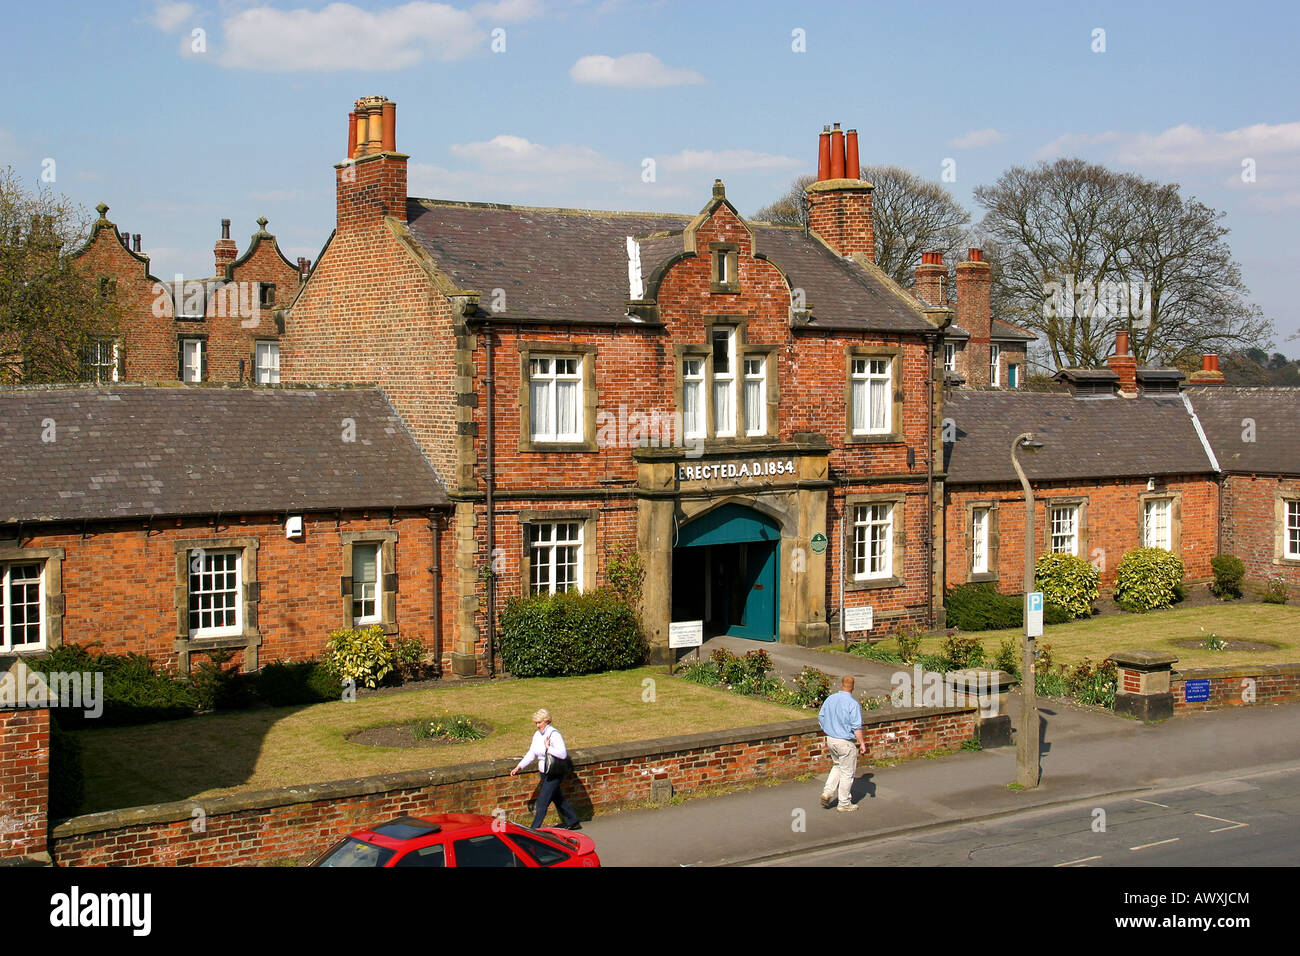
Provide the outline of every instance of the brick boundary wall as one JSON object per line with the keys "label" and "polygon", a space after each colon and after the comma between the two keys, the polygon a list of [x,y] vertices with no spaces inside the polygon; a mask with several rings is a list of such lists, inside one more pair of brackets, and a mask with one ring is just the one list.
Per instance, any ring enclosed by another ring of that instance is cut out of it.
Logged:
{"label": "brick boundary wall", "polygon": [[0,709],[0,861],[39,856],[47,851],[47,813],[50,749],[50,712],[47,707],[23,709]]}
{"label": "brick boundary wall", "polygon": [[[58,823],[51,836],[50,851],[57,865],[232,865],[306,863],[347,833],[400,815],[445,812],[489,813],[500,807],[514,820],[525,816],[536,785],[536,774],[508,777],[514,760],[494,760],[450,767],[132,808],[80,816]],[[576,774],[565,781],[565,794],[580,812],[639,804],[650,798],[652,781],[667,779],[676,793],[830,771],[823,740],[814,718],[783,723],[575,750]],[[977,713],[974,708],[954,707],[863,713],[869,760],[895,759],[957,748],[976,733]],[[815,804],[817,783],[809,783],[809,802]]]}
{"label": "brick boundary wall", "polygon": [[[1276,665],[1252,665],[1200,668],[1175,671],[1170,682],[1175,715],[1217,710],[1254,704],[1300,701],[1300,662]],[[1199,679],[1210,679],[1209,701],[1186,703],[1186,681]],[[1254,681],[1254,701],[1246,701],[1247,680]]]}

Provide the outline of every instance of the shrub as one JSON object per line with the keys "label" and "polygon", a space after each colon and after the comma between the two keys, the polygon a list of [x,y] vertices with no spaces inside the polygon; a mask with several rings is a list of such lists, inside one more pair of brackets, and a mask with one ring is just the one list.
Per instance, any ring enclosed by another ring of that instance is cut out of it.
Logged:
{"label": "shrub", "polygon": [[1043,554],[1036,562],[1034,575],[1036,588],[1043,592],[1045,603],[1055,604],[1069,613],[1071,619],[1091,615],[1092,605],[1098,595],[1099,570],[1085,559],[1069,554]]}
{"label": "shrub", "polygon": [[512,599],[500,616],[501,631],[500,650],[505,668],[516,677],[547,676],[570,676],[638,666],[646,660],[647,646],[635,610],[610,588],[599,588],[589,592],[569,592]]}
{"label": "shrub", "polygon": [[[979,582],[959,586],[949,591],[945,599],[948,624],[964,631],[996,630],[1023,627],[1024,621],[1023,607],[1024,595],[1005,595],[997,592],[993,582]],[[1044,619],[1046,624],[1062,624],[1072,620],[1074,616],[1070,611],[1050,600],[1046,600]]]}
{"label": "shrub", "polygon": [[[103,714],[92,722],[97,726],[114,726],[155,722],[192,716],[201,704],[200,696],[191,682],[157,672],[154,664],[147,656],[140,654],[117,655],[92,653],[89,646],[66,644],[44,657],[26,661],[29,668],[44,675],[57,672],[103,673]],[[87,726],[89,720],[81,710],[65,709],[60,712],[66,730]]]}
{"label": "shrub", "polygon": [[967,631],[995,630],[1020,626],[1024,617],[1020,600],[998,593],[992,581],[961,585],[948,592],[945,601],[948,623],[952,626]]}
{"label": "shrub", "polygon": [[919,651],[922,640],[922,634],[919,629],[905,628],[897,633],[896,638],[898,646],[898,653],[903,663],[910,663]]}
{"label": "shrub", "polygon": [[392,646],[394,668],[403,681],[417,680],[423,677],[425,672],[424,655],[424,648],[418,639],[403,636],[395,639]]}
{"label": "shrub", "polygon": [[773,665],[770,656],[764,649],[755,649],[746,653],[742,661],[745,675],[757,679],[767,676],[771,672]]}
{"label": "shrub", "polygon": [[1117,567],[1114,600],[1124,610],[1139,612],[1172,606],[1175,596],[1175,588],[1182,580],[1185,566],[1178,557],[1161,548],[1137,548],[1126,553]]}
{"label": "shrub", "polygon": [[49,814],[51,818],[61,818],[76,815],[84,800],[84,777],[82,765],[82,749],[78,740],[62,728],[59,718],[51,715],[50,727],[49,802]]}
{"label": "shrub", "polygon": [[1246,573],[1245,563],[1239,558],[1229,554],[1220,554],[1210,560],[1215,579],[1210,586],[1211,591],[1221,599],[1239,598],[1242,596],[1241,585]]}
{"label": "shrub", "polygon": [[730,685],[737,684],[745,675],[744,664],[738,656],[723,647],[712,651],[710,660],[718,674],[720,682]]}
{"label": "shrub", "polygon": [[977,638],[956,634],[945,639],[942,646],[942,651],[952,669],[962,669],[978,667],[984,663],[985,657],[984,648]]}
{"label": "shrub", "polygon": [[950,669],[950,663],[946,656],[941,655],[918,655],[914,658],[913,663],[918,664],[922,667],[923,671],[943,673]]}
{"label": "shrub", "polygon": [[334,631],[329,635],[323,663],[340,681],[352,681],[373,688],[393,670],[393,652],[384,635],[382,626],[375,624],[362,628],[347,628]]}
{"label": "shrub", "polygon": [[1286,604],[1289,597],[1289,588],[1286,583],[1278,579],[1271,579],[1266,586],[1261,598],[1264,603],[1277,604]]}
{"label": "shrub", "polygon": [[995,667],[1019,678],[1021,673],[1020,659],[1021,655],[1021,649],[1016,641],[1009,639],[1000,642],[998,654],[994,661]]}
{"label": "shrub", "polygon": [[715,686],[722,683],[717,666],[711,661],[691,662],[684,666],[680,674],[682,679],[705,686]]}
{"label": "shrub", "polygon": [[795,680],[793,691],[793,702],[796,706],[805,707],[819,707],[831,693],[831,679],[829,675],[811,666],[805,666]]}
{"label": "shrub", "polygon": [[257,693],[265,702],[274,707],[315,703],[339,699],[341,688],[340,681],[325,665],[315,661],[291,662],[277,661],[263,667],[257,676]]}
{"label": "shrub", "polygon": [[231,650],[209,652],[206,660],[198,664],[190,678],[198,698],[200,710],[232,710],[245,709],[251,705],[255,678],[240,673],[237,667],[228,669],[225,665],[234,657],[235,652]]}

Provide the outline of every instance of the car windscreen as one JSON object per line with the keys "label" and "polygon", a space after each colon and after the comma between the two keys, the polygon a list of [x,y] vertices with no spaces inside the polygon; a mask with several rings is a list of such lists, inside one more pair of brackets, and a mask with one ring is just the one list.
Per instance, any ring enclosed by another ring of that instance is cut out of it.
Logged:
{"label": "car windscreen", "polygon": [[320,867],[382,867],[391,859],[396,851],[371,844],[349,836],[341,841],[312,865]]}

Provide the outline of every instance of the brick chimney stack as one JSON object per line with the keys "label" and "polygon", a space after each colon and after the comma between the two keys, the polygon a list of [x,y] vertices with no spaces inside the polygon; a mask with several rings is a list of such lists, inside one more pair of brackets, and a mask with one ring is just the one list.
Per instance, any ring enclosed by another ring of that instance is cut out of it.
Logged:
{"label": "brick chimney stack", "polygon": [[348,158],[343,162],[336,164],[337,224],[340,230],[377,224],[386,216],[406,221],[407,177],[407,155],[397,152],[395,134],[396,104],[382,96],[369,96],[356,101],[348,122]]}
{"label": "brick chimney stack", "polygon": [[236,243],[230,238],[230,219],[221,219],[221,237],[214,246],[215,276],[219,278],[224,276],[226,268],[236,260],[238,253]]}
{"label": "brick chimney stack", "polygon": [[1136,376],[1137,368],[1136,358],[1131,354],[1129,347],[1129,332],[1120,330],[1116,335],[1115,353],[1107,359],[1107,366],[1119,375],[1119,383],[1120,395],[1124,397],[1135,397],[1138,393],[1137,380]]}
{"label": "brick chimney stack", "polygon": [[915,271],[915,282],[914,291],[917,297],[928,304],[936,306],[944,305],[944,285],[946,278],[946,268],[943,264],[943,252],[933,251],[923,253],[922,261]]}
{"label": "brick chimney stack", "polygon": [[990,382],[991,340],[991,265],[984,260],[980,249],[970,248],[967,260],[956,266],[956,323],[967,331],[970,337],[965,349],[967,381],[970,386],[988,386]]}
{"label": "brick chimney stack", "polygon": [[1202,359],[1202,369],[1192,373],[1187,380],[1188,386],[1209,386],[1226,385],[1226,378],[1219,368],[1219,356],[1215,354],[1203,354]]}
{"label": "brick chimney stack", "polygon": [[840,255],[846,257],[860,253],[874,263],[874,228],[871,203],[872,183],[861,180],[857,130],[848,130],[846,136],[837,122],[833,130],[824,128],[819,140],[818,179],[806,188],[810,229]]}

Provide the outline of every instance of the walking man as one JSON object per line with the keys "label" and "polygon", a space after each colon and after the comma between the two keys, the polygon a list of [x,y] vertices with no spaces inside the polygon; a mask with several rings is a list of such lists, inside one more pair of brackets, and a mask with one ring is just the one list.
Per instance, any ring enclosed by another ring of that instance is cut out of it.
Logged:
{"label": "walking man", "polygon": [[833,764],[821,794],[821,806],[828,810],[835,802],[838,791],[838,812],[850,812],[859,809],[852,803],[851,788],[855,778],[858,753],[866,754],[866,746],[862,728],[861,708],[853,694],[855,683],[854,676],[846,675],[841,678],[840,691],[828,697],[819,710],[819,724],[826,737],[827,745]]}

